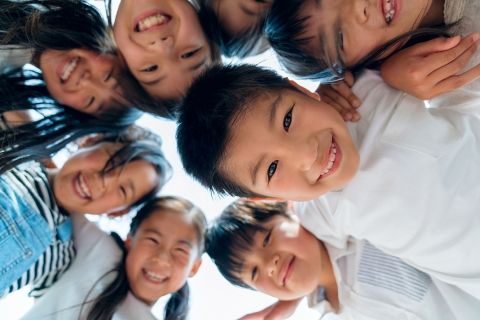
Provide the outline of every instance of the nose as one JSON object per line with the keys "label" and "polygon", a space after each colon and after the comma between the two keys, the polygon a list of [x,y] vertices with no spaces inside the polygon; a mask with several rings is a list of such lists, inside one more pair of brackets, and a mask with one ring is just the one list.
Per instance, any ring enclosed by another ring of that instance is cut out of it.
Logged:
{"label": "nose", "polygon": [[272,277],[276,275],[278,266],[279,258],[278,254],[274,254],[269,260],[267,263],[267,273],[269,277]]}
{"label": "nose", "polygon": [[313,137],[309,137],[305,139],[298,141],[291,141],[291,147],[288,152],[288,157],[290,157],[290,162],[293,163],[296,168],[301,171],[309,171],[312,167],[317,159],[318,155],[318,145]]}
{"label": "nose", "polygon": [[174,38],[171,36],[165,36],[167,37],[162,37],[151,39],[150,39],[148,44],[148,48],[158,53],[161,53],[167,55],[173,55],[175,52],[175,45]]}
{"label": "nose", "polygon": [[171,259],[170,255],[168,251],[163,249],[159,249],[157,253],[153,256],[152,260],[157,266],[158,267],[162,267],[167,268],[171,266]]}
{"label": "nose", "polygon": [[354,1],[353,12],[352,16],[354,21],[355,21],[359,24],[365,24],[368,20],[369,17],[368,12],[369,10],[368,5],[368,1],[366,0],[360,0],[358,1]]}

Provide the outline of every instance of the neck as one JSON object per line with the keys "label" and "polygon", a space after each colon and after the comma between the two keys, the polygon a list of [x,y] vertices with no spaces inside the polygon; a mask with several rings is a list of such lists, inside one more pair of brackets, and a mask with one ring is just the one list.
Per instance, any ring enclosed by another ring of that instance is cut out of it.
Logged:
{"label": "neck", "polygon": [[322,251],[324,251],[323,257],[325,258],[321,262],[321,272],[319,275],[319,287],[324,287],[326,295],[326,299],[334,309],[335,311],[339,312],[340,306],[338,296],[338,288],[337,283],[330,258],[328,252],[325,247],[321,241],[319,241]]}
{"label": "neck", "polygon": [[445,23],[444,18],[444,4],[445,0],[431,0],[431,2],[427,11],[421,22],[419,27],[431,27],[443,24]]}

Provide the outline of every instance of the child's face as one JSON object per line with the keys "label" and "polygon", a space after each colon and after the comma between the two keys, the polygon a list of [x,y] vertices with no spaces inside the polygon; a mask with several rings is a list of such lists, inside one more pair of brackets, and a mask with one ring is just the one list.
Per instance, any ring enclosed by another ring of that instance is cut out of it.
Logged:
{"label": "child's face", "polygon": [[110,55],[103,55],[84,49],[75,49],[64,51],[49,49],[40,54],[39,66],[42,72],[48,90],[54,99],[63,104],[85,113],[98,115],[109,108],[120,107],[126,103],[122,96],[117,80],[120,71],[117,59]]}
{"label": "child's face", "polygon": [[192,221],[182,214],[168,211],[157,211],[143,221],[134,235],[129,237],[126,242],[128,253],[126,260],[126,269],[130,287],[135,296],[147,303],[151,304],[164,295],[177,291],[184,285],[188,278],[196,273],[201,263],[199,256],[197,233]]}
{"label": "child's face", "polygon": [[68,159],[64,165],[55,176],[53,183],[55,197],[59,206],[63,208],[70,213],[88,213],[92,214],[117,213],[124,211],[152,190],[157,185],[158,175],[153,165],[143,160],[132,161],[124,166],[120,166],[104,174],[103,170],[110,157],[123,145],[104,142],[83,149]]}
{"label": "child's face", "polygon": [[232,35],[239,35],[258,25],[264,18],[269,8],[271,7],[273,0],[267,0],[263,1],[255,0],[212,0],[211,6],[216,13],[220,21],[226,30]]}
{"label": "child's face", "polygon": [[131,72],[147,92],[156,97],[164,99],[178,99],[184,94],[191,81],[201,73],[212,61],[210,46],[200,24],[197,14],[193,6],[186,0],[122,0],[116,18],[114,28],[115,40]]}
{"label": "child's face", "polygon": [[270,93],[253,101],[231,126],[229,135],[230,139],[225,149],[225,154],[220,164],[219,170],[235,183],[255,193],[266,196],[289,200],[307,200],[316,198],[324,193],[343,186],[352,178],[358,167],[359,157],[343,119],[332,107],[305,94],[294,90],[285,90]]}
{"label": "child's face", "polygon": [[327,272],[330,263],[328,253],[321,242],[299,224],[295,217],[289,218],[282,216],[276,216],[270,221],[264,224],[266,232],[256,232],[253,245],[243,257],[244,263],[240,276],[244,283],[259,291],[282,300],[291,300],[302,297],[315,290],[322,280],[332,275]]}
{"label": "child's face", "polygon": [[[311,37],[306,48],[308,53],[321,58],[318,53],[322,52],[325,44],[329,55],[335,58],[337,53],[346,66],[351,66],[358,62],[373,50],[399,35],[417,28],[426,16],[432,2],[427,0],[335,0],[306,0],[299,16],[304,17],[312,16],[308,22],[305,37]],[[393,15],[388,15],[388,7],[393,8]],[[385,55],[390,54],[386,51]]]}

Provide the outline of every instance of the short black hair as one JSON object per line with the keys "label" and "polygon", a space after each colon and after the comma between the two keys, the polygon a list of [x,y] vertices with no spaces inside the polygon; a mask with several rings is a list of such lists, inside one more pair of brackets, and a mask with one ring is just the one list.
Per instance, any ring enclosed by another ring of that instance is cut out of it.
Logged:
{"label": "short black hair", "polygon": [[287,71],[299,77],[311,79],[322,79],[330,81],[338,80],[338,75],[343,72],[343,68],[338,64],[332,69],[336,61],[328,61],[325,59],[319,59],[305,52],[305,47],[311,38],[305,37],[305,33],[309,17],[301,17],[300,12],[306,0],[289,0],[287,1],[275,1],[272,6],[267,16],[264,27],[265,35],[272,48],[276,53],[279,61]]}
{"label": "short black hair", "polygon": [[185,171],[194,177],[204,186],[222,195],[228,194],[238,196],[250,197],[261,196],[250,191],[232,181],[219,170],[219,166],[225,155],[225,150],[230,138],[230,127],[252,103],[269,92],[287,89],[296,91],[286,78],[282,78],[272,70],[252,65],[245,64],[237,65],[213,66],[202,75],[194,81],[183,102],[180,113],[176,135],[177,141],[177,146]]}
{"label": "short black hair", "polygon": [[[233,34],[227,31],[224,27],[212,6],[212,0],[197,0],[199,8],[198,15],[203,29],[206,35],[219,49],[221,53],[227,57],[233,57],[244,58],[261,52],[263,50],[257,50],[259,45],[263,38],[263,29],[265,20],[263,19],[256,25],[238,34]],[[258,0],[256,1],[263,2],[267,0]]]}
{"label": "short black hair", "polygon": [[265,232],[266,228],[263,226],[276,216],[281,216],[289,218],[287,202],[273,201],[265,201],[242,199],[238,199],[223,210],[220,216],[214,220],[207,230],[206,237],[206,251],[217,267],[222,275],[232,284],[247,288],[251,288],[244,283],[240,276],[243,269],[243,255],[251,250],[253,245],[254,237],[257,232]]}

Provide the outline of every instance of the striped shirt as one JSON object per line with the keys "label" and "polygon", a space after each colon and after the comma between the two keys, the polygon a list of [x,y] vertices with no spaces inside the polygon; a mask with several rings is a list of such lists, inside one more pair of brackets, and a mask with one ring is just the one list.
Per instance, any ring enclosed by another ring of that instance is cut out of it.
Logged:
{"label": "striped shirt", "polygon": [[75,255],[75,250],[73,245],[71,221],[69,215],[58,207],[55,201],[53,193],[50,187],[45,169],[39,163],[33,162],[28,162],[8,171],[2,175],[14,192],[22,196],[31,208],[39,212],[48,224],[49,228],[53,234],[53,239],[49,246],[32,266],[19,278],[13,283],[9,287],[3,294],[12,292],[28,284],[32,285],[32,289],[29,295],[36,298],[41,296],[47,288],[57,281],[60,276],[68,269]]}

